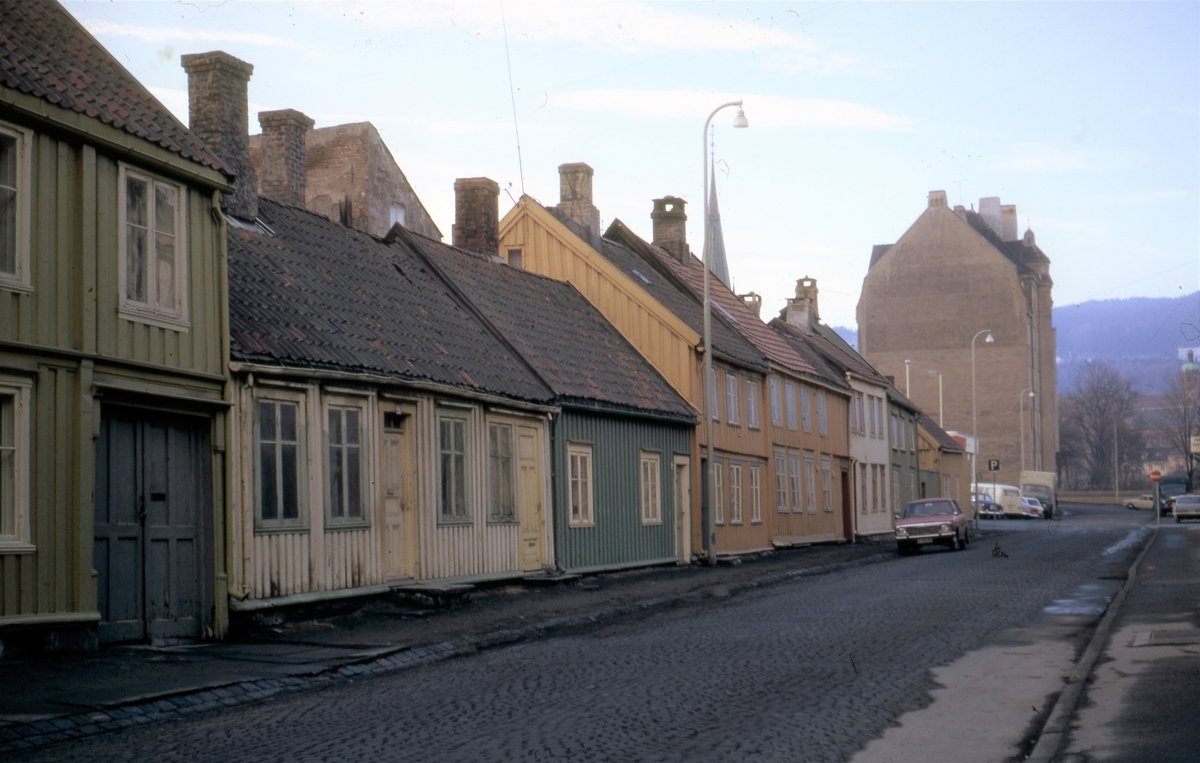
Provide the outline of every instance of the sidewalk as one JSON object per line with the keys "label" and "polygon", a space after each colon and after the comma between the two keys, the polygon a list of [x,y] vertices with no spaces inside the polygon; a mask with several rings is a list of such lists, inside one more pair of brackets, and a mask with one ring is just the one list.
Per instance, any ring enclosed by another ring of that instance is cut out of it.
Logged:
{"label": "sidewalk", "polygon": [[133,645],[105,647],[97,653],[0,661],[0,754],[135,725],[176,718],[222,706],[232,706],[365,673],[382,672],[510,643],[585,629],[595,624],[723,597],[744,590],[896,558],[894,543],[868,543],[780,550],[721,564],[717,567],[662,567],[595,575],[551,587],[505,584],[476,591],[467,603],[442,610],[425,607],[413,601],[378,602],[341,617],[262,627],[233,640],[164,647]]}

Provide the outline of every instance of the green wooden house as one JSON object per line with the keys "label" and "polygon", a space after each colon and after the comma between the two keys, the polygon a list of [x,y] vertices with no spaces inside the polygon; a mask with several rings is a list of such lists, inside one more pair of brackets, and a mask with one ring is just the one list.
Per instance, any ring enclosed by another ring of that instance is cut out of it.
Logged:
{"label": "green wooden house", "polygon": [[94,648],[98,641],[189,638],[219,635],[225,623],[223,528],[228,358],[223,219],[218,207],[221,192],[230,192],[232,172],[115,60],[64,8],[52,0],[0,0],[0,293],[0,648]]}

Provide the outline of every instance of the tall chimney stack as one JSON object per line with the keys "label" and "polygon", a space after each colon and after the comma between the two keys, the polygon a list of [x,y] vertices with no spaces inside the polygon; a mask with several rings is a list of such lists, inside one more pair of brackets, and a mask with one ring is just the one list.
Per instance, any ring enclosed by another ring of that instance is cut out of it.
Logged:
{"label": "tall chimney stack", "polygon": [[811,334],[815,325],[819,322],[818,299],[818,292],[816,280],[806,276],[796,281],[795,298],[788,298],[785,316],[785,321],[790,325],[798,327],[807,333]]}
{"label": "tall chimney stack", "polygon": [[651,215],[653,223],[653,244],[668,252],[685,265],[689,263],[690,251],[686,239],[686,225],[685,200],[670,195],[662,198],[653,200],[654,207]]}
{"label": "tall chimney stack", "polygon": [[1002,217],[1000,197],[986,197],[979,200],[979,214],[997,236],[1001,236],[1002,232],[1001,217]]}
{"label": "tall chimney stack", "polygon": [[1000,206],[1001,220],[1001,228],[1000,235],[1003,242],[1017,241],[1019,237],[1018,232],[1018,222],[1016,209],[1016,205],[1011,204]]}
{"label": "tall chimney stack", "polygon": [[928,193],[928,208],[945,207],[948,205],[946,192],[943,190],[935,190]]}
{"label": "tall chimney stack", "polygon": [[761,317],[762,296],[753,291],[746,294],[738,295],[745,305],[757,316]]}
{"label": "tall chimney stack", "polygon": [[233,195],[222,195],[221,206],[229,214],[248,220],[256,219],[258,213],[257,180],[249,158],[248,139],[248,82],[253,72],[252,65],[222,51],[182,55],[181,64],[188,75],[189,103],[189,128],[236,174],[235,189]]}
{"label": "tall chimney stack", "polygon": [[598,249],[601,238],[599,210],[593,205],[593,180],[594,170],[587,163],[564,163],[559,166],[560,182],[560,202],[557,206],[557,211],[584,229],[590,236],[592,245]]}
{"label": "tall chimney stack", "polygon": [[452,227],[452,242],[454,246],[470,251],[491,256],[499,255],[499,216],[498,209],[499,185],[494,181],[485,177],[457,179],[454,184],[456,205],[455,212],[455,221]]}
{"label": "tall chimney stack", "polygon": [[315,122],[301,112],[291,109],[258,112],[258,120],[262,128],[261,159],[261,195],[282,203],[302,208],[306,207],[306,135]]}

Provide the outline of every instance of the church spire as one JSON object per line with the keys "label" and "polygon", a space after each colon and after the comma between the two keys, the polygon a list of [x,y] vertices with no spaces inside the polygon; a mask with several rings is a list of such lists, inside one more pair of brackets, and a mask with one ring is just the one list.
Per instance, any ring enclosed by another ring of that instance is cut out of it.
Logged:
{"label": "church spire", "polygon": [[728,288],[732,288],[728,268],[716,191],[715,184],[715,164],[712,168],[711,182],[709,191],[708,228],[708,239],[711,249],[710,272]]}

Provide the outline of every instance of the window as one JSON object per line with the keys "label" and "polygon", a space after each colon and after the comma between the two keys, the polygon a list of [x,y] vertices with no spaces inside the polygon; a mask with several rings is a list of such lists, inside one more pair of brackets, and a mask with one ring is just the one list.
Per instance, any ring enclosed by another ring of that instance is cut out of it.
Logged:
{"label": "window", "polygon": [[890,417],[890,433],[892,444],[892,448],[895,449],[899,447],[899,442],[898,438],[900,434],[897,424],[897,416],[893,413]]}
{"label": "window", "polygon": [[121,281],[120,312],[127,319],[180,330],[187,330],[186,292],[187,282],[186,221],[184,211],[185,190],[183,186],[152,177],[122,164],[120,186],[120,260],[119,277]]}
{"label": "window", "polygon": [[809,390],[805,387],[801,387],[800,393],[801,407],[802,427],[805,432],[810,432],[812,428],[809,394]]}
{"label": "window", "polygon": [[716,379],[717,370],[713,368],[709,381],[709,391],[712,408],[711,416],[714,421],[719,421],[719,400],[717,396],[718,389]]}
{"label": "window", "polygon": [[751,464],[749,467],[749,502],[751,513],[751,524],[758,524],[763,521],[762,512],[761,489],[761,464]]}
{"label": "window", "polygon": [[822,454],[821,459],[822,502],[824,511],[829,512],[833,510],[831,487],[831,456]]}
{"label": "window", "polygon": [[915,469],[910,469],[910,488],[909,499],[911,500],[918,497],[917,478],[917,474]]}
{"label": "window", "polygon": [[509,249],[507,262],[510,267],[519,269],[523,269],[523,250],[518,248],[519,249]]}
{"label": "window", "polygon": [[899,501],[900,491],[900,471],[898,467],[893,467],[891,485],[891,507],[894,514],[899,515],[900,509]]}
{"label": "window", "polygon": [[302,460],[300,406],[296,400],[259,399],[257,403],[258,431],[258,525],[263,528],[300,525],[301,515],[300,507]]}
{"label": "window", "polygon": [[776,426],[783,426],[783,422],[780,401],[779,379],[770,377],[769,382],[770,406],[772,423]]}
{"label": "window", "polygon": [[567,448],[569,465],[570,514],[569,523],[571,527],[594,527],[592,482],[592,449],[590,445],[576,444],[568,444]]}
{"label": "window", "polygon": [[[860,514],[867,514],[870,507],[867,492],[868,488],[867,475],[867,465],[859,463],[857,473],[858,481],[857,499],[858,507]],[[872,478],[875,477],[875,468],[872,464],[871,469]]]}
{"label": "window", "polygon": [[513,427],[508,423],[488,422],[488,471],[489,493],[489,520],[495,522],[515,522],[516,492],[515,461],[513,455]]}
{"label": "window", "polygon": [[30,425],[29,413],[32,382],[0,377],[0,553],[31,552],[34,548],[30,543],[29,429]]}
{"label": "window", "polygon": [[880,428],[878,424],[878,412],[876,403],[878,399],[874,396],[868,396],[870,433],[873,438],[880,434]]}
{"label": "window", "polygon": [[730,494],[729,498],[730,524],[743,524],[742,483],[742,464],[731,463],[729,469]]}
{"label": "window", "polygon": [[760,388],[760,381],[755,381],[747,380],[746,385],[746,400],[747,426],[752,429],[758,429],[761,427],[759,402]]}
{"label": "window", "polygon": [[725,377],[726,399],[726,420],[729,425],[738,425],[740,421],[740,400],[738,386],[738,377],[734,374],[726,372]]}
{"label": "window", "polygon": [[805,451],[804,456],[804,474],[806,493],[806,502],[807,508],[810,513],[815,513],[817,509],[815,469],[815,457],[812,451]]}
{"label": "window", "polygon": [[822,391],[817,394],[818,429],[820,436],[827,436],[828,432],[826,402],[826,396]]}
{"label": "window", "polygon": [[331,523],[346,522],[360,523],[364,518],[362,489],[364,461],[362,457],[361,432],[361,409],[356,407],[332,407],[328,408],[328,428],[327,432],[328,454],[327,474],[328,490],[328,513]]}
{"label": "window", "polygon": [[714,462],[714,482],[715,498],[714,502],[715,512],[715,523],[719,525],[724,524],[725,520],[724,507],[724,482],[723,465],[719,460]]}
{"label": "window", "polygon": [[878,465],[879,496],[877,502],[879,511],[886,511],[888,506],[887,497],[887,486],[886,471],[887,467],[884,465]]}
{"label": "window", "polygon": [[660,504],[661,495],[660,486],[660,456],[655,453],[642,453],[641,458],[641,512],[643,525],[653,525],[662,523]]}
{"label": "window", "polygon": [[33,132],[0,122],[0,287],[28,292],[31,288],[31,275],[29,259],[30,243],[30,210],[31,180],[29,155]]}
{"label": "window", "polygon": [[796,453],[789,453],[789,478],[791,495],[790,498],[792,511],[797,512],[802,512],[803,508],[801,494],[801,483],[799,455]]}
{"label": "window", "polygon": [[794,385],[790,383],[785,383],[785,392],[787,416],[787,427],[791,429],[796,429],[796,410],[795,389]]}
{"label": "window", "polygon": [[406,210],[404,205],[399,203],[393,203],[390,208],[389,221],[389,229],[396,224],[405,225],[406,215]]}
{"label": "window", "polygon": [[855,392],[855,406],[857,413],[857,423],[858,431],[862,434],[866,434],[867,429],[864,414],[864,395],[859,392]]}
{"label": "window", "polygon": [[438,419],[439,461],[439,522],[470,522],[469,504],[467,496],[468,482],[467,456],[468,452],[467,414],[439,413]]}
{"label": "window", "polygon": [[942,475],[942,488],[941,497],[951,497],[950,480],[950,475]]}
{"label": "window", "polygon": [[780,449],[776,451],[774,459],[775,468],[776,502],[777,511],[784,513],[789,512],[788,471],[787,473],[786,452]]}

